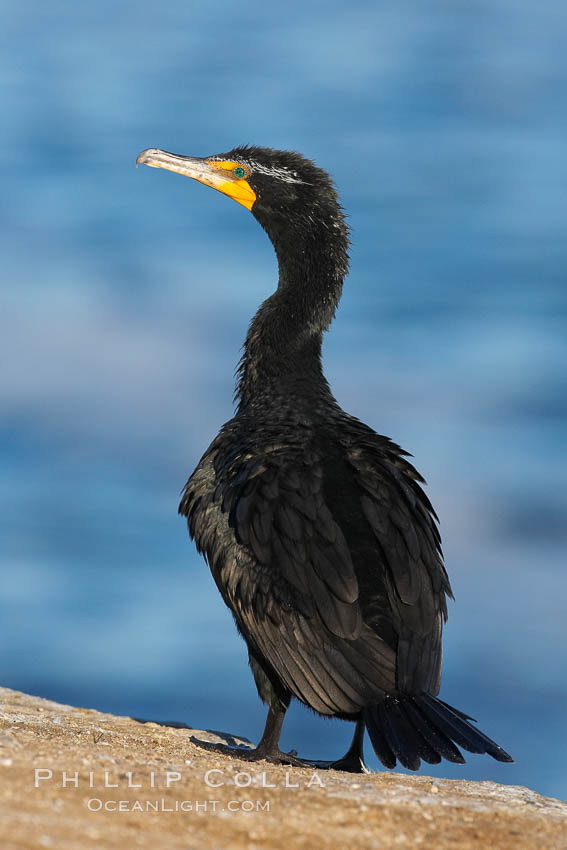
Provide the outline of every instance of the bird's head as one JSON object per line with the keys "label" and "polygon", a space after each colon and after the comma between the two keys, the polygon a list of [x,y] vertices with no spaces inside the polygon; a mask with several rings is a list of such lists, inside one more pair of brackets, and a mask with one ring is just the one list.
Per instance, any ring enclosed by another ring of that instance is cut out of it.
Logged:
{"label": "bird's head", "polygon": [[276,243],[283,232],[298,236],[322,227],[333,232],[335,237],[342,235],[346,239],[347,230],[332,180],[326,172],[298,153],[258,147],[242,146],[225,153],[199,158],[179,155],[152,148],[142,151],[136,160],[137,164],[143,164],[176,172],[216,189],[248,208]]}

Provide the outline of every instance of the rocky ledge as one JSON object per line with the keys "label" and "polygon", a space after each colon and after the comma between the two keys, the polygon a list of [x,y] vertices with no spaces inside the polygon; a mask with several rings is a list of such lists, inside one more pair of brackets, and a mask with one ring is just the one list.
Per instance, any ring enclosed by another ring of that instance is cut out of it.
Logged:
{"label": "rocky ledge", "polygon": [[0,841],[2,850],[133,848],[263,850],[271,848],[366,848],[375,850],[427,848],[461,850],[530,850],[567,848],[567,804],[540,795],[528,789],[485,782],[454,781],[387,773],[358,776],[257,763],[253,765],[199,748],[189,741],[191,735],[211,741],[238,739],[58,704],[0,687]]}

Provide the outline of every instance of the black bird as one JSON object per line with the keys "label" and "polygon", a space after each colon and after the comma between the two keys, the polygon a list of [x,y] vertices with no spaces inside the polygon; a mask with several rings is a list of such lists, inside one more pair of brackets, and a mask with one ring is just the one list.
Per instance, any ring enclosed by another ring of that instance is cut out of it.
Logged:
{"label": "black bird", "polygon": [[458,747],[510,763],[512,757],[469,722],[472,718],[437,698],[440,686],[442,626],[447,616],[446,596],[453,596],[443,563],[435,512],[419,484],[424,482],[399,446],[342,410],[331,393],[321,367],[322,336],[333,319],[348,268],[348,231],[333,183],[327,173],[297,153],[247,146],[204,158],[183,157],[156,149],[143,150],[136,162],[180,173],[221,191],[251,211],[271,239],[279,264],[278,289],[264,301],[250,324],[237,374],[237,411],[208,448],[185,487],[180,509],[248,648],[250,664],[261,699],[269,706],[266,728],[256,750],[232,750],[242,757],[294,764],[310,764],[278,749],[283,718],[293,696],[318,713],[356,722],[354,737],[346,756],[325,766],[354,771],[364,770],[363,739],[365,726],[379,760],[390,769],[398,762],[415,771],[421,762],[465,762]]}

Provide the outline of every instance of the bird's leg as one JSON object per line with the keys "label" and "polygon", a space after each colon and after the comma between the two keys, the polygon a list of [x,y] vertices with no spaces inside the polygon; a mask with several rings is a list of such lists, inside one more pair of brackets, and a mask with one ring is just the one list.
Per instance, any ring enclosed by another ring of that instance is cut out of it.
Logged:
{"label": "bird's leg", "polygon": [[352,741],[349,749],[345,755],[335,762],[331,763],[330,768],[355,773],[368,773],[364,760],[363,745],[365,729],[365,725],[364,721],[361,717],[356,723],[355,729]]}
{"label": "bird's leg", "polygon": [[309,761],[309,764],[320,769],[331,769],[354,773],[370,773],[364,762],[363,745],[365,726],[363,719],[361,718],[357,720],[352,741],[348,751],[343,757],[333,762],[323,761]]}
{"label": "bird's leg", "polygon": [[212,744],[191,738],[192,742],[208,749],[237,757],[249,761],[265,760],[277,764],[286,764],[303,767],[311,766],[309,762],[297,758],[295,752],[283,753],[278,746],[285,714],[290,701],[291,694],[275,681],[270,678],[260,663],[253,654],[249,651],[249,661],[259,695],[263,702],[268,705],[269,709],[263,734],[257,748],[227,746]]}
{"label": "bird's leg", "polygon": [[279,753],[279,741],[285,715],[285,709],[275,709],[270,707],[268,713],[264,730],[262,737],[256,748],[256,752],[264,754],[268,756],[274,752]]}
{"label": "bird's leg", "polygon": [[201,741],[191,736],[191,742],[205,749],[229,755],[249,761],[265,760],[277,764],[286,764],[303,767],[309,767],[313,766],[310,762],[300,759],[293,753],[284,753],[280,750],[278,745],[286,709],[281,707],[275,708],[270,706],[267,717],[264,731],[257,748],[237,747]]}
{"label": "bird's leg", "polygon": [[288,692],[284,692],[273,679],[269,677],[264,669],[251,652],[249,652],[249,661],[254,677],[260,698],[270,707],[263,736],[255,752],[265,754],[259,757],[280,763],[284,763],[315,767],[322,769],[333,769],[356,773],[368,772],[364,763],[363,750],[363,744],[365,725],[362,718],[358,718],[350,748],[342,758],[332,762],[302,759],[297,758],[294,752],[287,754],[281,753],[278,746],[283,721],[291,696]]}
{"label": "bird's leg", "polygon": [[313,767],[321,769],[333,769],[356,773],[368,772],[363,759],[363,742],[365,727],[363,719],[358,719],[350,748],[342,758],[336,761],[320,761],[297,758],[296,752],[284,753],[278,748],[283,723],[291,695],[269,676],[250,651],[249,661],[260,698],[269,708],[263,735],[256,748],[232,746],[201,741],[193,737],[189,740],[203,748],[249,761],[265,760],[277,764],[286,764],[302,767]]}
{"label": "bird's leg", "polygon": [[254,752],[256,759],[265,759],[274,763],[289,764],[297,766],[310,766],[308,762],[297,757],[293,751],[289,753],[283,753],[279,748],[279,741],[286,709],[270,707],[268,713],[264,730],[262,737]]}

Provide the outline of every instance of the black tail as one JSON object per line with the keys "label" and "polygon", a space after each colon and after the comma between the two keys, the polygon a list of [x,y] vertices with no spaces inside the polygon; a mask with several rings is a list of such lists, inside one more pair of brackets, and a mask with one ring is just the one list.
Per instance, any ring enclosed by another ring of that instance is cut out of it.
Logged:
{"label": "black tail", "polygon": [[397,760],[405,767],[411,770],[419,770],[421,759],[430,764],[437,764],[444,758],[451,762],[464,763],[465,759],[456,745],[472,753],[487,753],[500,762],[513,762],[512,757],[469,722],[472,718],[435,697],[422,692],[418,695],[387,695],[383,703],[367,707],[364,711],[364,718],[374,750],[382,763],[389,768],[394,768]]}

